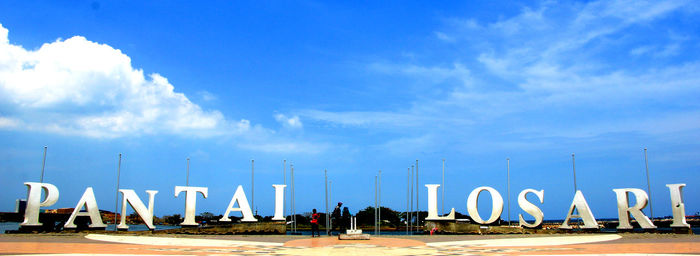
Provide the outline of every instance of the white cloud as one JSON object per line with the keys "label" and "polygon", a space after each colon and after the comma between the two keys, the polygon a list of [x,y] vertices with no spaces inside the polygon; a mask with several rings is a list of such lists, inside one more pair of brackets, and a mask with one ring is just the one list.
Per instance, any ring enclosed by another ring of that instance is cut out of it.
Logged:
{"label": "white cloud", "polygon": [[[184,93],[178,93],[168,79],[156,73],[145,75],[143,71],[132,66],[130,57],[109,45],[92,42],[80,36],[44,44],[36,50],[30,50],[10,43],[7,30],[0,23],[0,129],[9,130],[34,131],[64,135],[73,135],[97,138],[114,138],[147,135],[174,135],[192,137],[202,137],[223,136],[235,138],[235,146],[247,150],[276,153],[292,153],[296,152],[319,153],[329,148],[323,144],[306,142],[301,139],[289,140],[276,135],[275,131],[251,123],[244,118],[239,121],[228,119],[218,110],[206,110],[194,103]],[[302,128],[302,123],[297,115],[289,117],[280,114],[274,117],[287,128]],[[203,90],[196,93],[203,101],[215,101],[217,96]]]}
{"label": "white cloud", "polygon": [[3,128],[10,129],[15,128],[20,126],[20,122],[18,120],[14,119],[7,118],[3,117],[0,116],[0,129]]}
{"label": "white cloud", "polygon": [[411,76],[423,79],[431,82],[432,83],[436,83],[444,81],[448,79],[455,79],[461,82],[462,85],[470,85],[472,77],[470,71],[462,64],[457,62],[452,63],[451,67],[446,67],[411,65],[407,65],[375,62],[369,65],[369,69],[378,72],[389,74],[395,74]]}
{"label": "white cloud", "polygon": [[8,44],[9,40],[8,33],[9,35],[9,30],[5,28],[0,24],[0,44]]}
{"label": "white cloud", "polygon": [[281,142],[277,143],[243,143],[239,145],[241,148],[268,153],[286,153],[309,154],[318,154],[325,151],[329,150],[329,145],[323,144],[312,143],[304,142]]}
{"label": "white cloud", "polygon": [[629,51],[630,54],[634,56],[639,56],[647,53],[653,50],[655,48],[652,46],[648,46],[641,46],[633,49]]}
{"label": "white cloud", "polygon": [[[450,91],[445,94],[419,95],[402,110],[337,111],[307,110],[299,112],[301,116],[337,124],[375,129],[388,127],[402,135],[409,126],[412,131],[433,132],[454,138],[464,130],[489,131],[493,127],[531,127],[544,134],[552,130],[574,130],[578,127],[595,127],[588,135],[594,136],[611,132],[626,132],[652,134],[665,134],[698,129],[696,122],[681,122],[683,117],[691,119],[697,115],[697,102],[690,95],[700,94],[700,60],[691,56],[682,61],[658,62],[642,58],[668,57],[683,51],[694,37],[678,37],[673,34],[685,35],[689,31],[668,31],[658,40],[649,40],[645,29],[656,28],[666,32],[668,20],[688,7],[688,2],[622,1],[599,1],[584,3],[563,3],[545,2],[538,8],[525,8],[517,15],[482,24],[473,19],[446,19],[451,27],[436,29],[433,36],[452,39],[456,49],[445,56],[431,56],[424,65],[418,57],[406,63],[376,61],[368,64],[369,69],[378,73],[407,77],[427,88]],[[672,125],[656,125],[657,129],[638,130],[631,126],[605,125],[620,120],[635,120],[641,118],[640,110],[646,119],[653,120],[657,117],[671,116],[678,117],[667,119]],[[618,53],[634,55],[634,62],[619,59]],[[455,79],[462,83],[443,83],[447,79]],[[413,134],[404,138],[429,138]],[[444,64],[435,61],[441,57]]]}
{"label": "white cloud", "polygon": [[[455,30],[464,31],[460,40],[480,48],[479,61],[497,75],[509,78],[516,77],[526,77],[530,74],[521,72],[527,67],[535,65],[564,69],[570,66],[583,67],[581,63],[594,64],[590,57],[602,49],[610,49],[614,47],[614,40],[624,41],[635,32],[629,33],[625,30],[633,26],[650,27],[649,23],[668,17],[671,13],[681,10],[688,2],[680,1],[669,2],[647,1],[596,1],[584,4],[573,4],[546,2],[536,9],[526,8],[518,15],[483,25],[473,25],[474,21],[468,18],[465,22],[451,22],[459,26]],[[649,51],[651,46],[645,46],[628,51],[635,56]],[[672,46],[668,53],[674,53]]]}
{"label": "white cloud", "polygon": [[546,137],[557,137],[579,138],[594,137],[606,134],[617,133],[626,133],[630,132],[637,133],[650,134],[661,137],[667,135],[673,136],[687,132],[700,130],[700,111],[690,111],[681,113],[668,113],[644,117],[627,118],[620,120],[608,120],[603,123],[595,123],[585,124],[575,127],[569,127],[566,129],[547,129],[547,127],[530,128],[518,132],[525,132],[536,133],[535,130],[547,130]]}
{"label": "white cloud", "polygon": [[305,110],[300,113],[301,115],[315,120],[319,120],[342,125],[353,126],[363,126],[381,124],[395,124],[404,123],[400,120],[407,120],[413,118],[409,115],[387,112],[355,112],[351,111],[345,112],[335,112],[316,110]]}
{"label": "white cloud", "polygon": [[283,114],[276,114],[274,117],[276,121],[283,125],[284,127],[288,128],[299,129],[303,127],[303,125],[299,117],[299,116],[296,115],[289,117]]}
{"label": "white cloud", "polygon": [[432,134],[426,134],[416,137],[400,137],[375,146],[375,149],[384,152],[393,154],[399,156],[404,156],[412,154],[416,152],[420,152],[431,151],[444,145],[436,142],[437,138]]}
{"label": "white cloud", "polygon": [[305,110],[299,111],[299,115],[309,119],[347,127],[355,127],[370,128],[374,130],[380,130],[397,132],[402,133],[410,133],[418,129],[441,129],[447,127],[462,127],[475,124],[470,115],[462,115],[451,112],[446,112],[439,106],[441,102],[431,102],[428,104],[414,107],[403,112],[393,112],[389,110],[383,111],[348,111],[338,112],[315,110]]}
{"label": "white cloud", "polygon": [[[597,1],[584,4],[561,4],[546,2],[536,9],[525,8],[518,15],[492,23],[474,26],[475,21],[469,18],[464,22],[451,22],[458,25],[457,30],[471,31],[462,38],[465,43],[479,41],[477,59],[491,74],[517,86],[517,90],[513,90],[508,93],[479,91],[489,85],[481,83],[473,90],[456,87],[454,96],[484,97],[513,107],[515,102],[527,102],[514,108],[521,111],[522,105],[531,106],[545,105],[556,99],[563,105],[584,105],[597,98],[625,103],[631,98],[659,97],[659,94],[639,94],[640,90],[652,93],[674,92],[680,90],[694,91],[698,88],[692,82],[698,79],[697,71],[668,76],[676,70],[690,71],[699,67],[698,62],[678,63],[663,67],[655,67],[651,61],[643,67],[638,63],[631,67],[611,62],[605,54],[618,49],[620,42],[610,43],[614,40],[622,41],[635,34],[626,30],[632,26],[651,27],[650,22],[667,17],[688,3],[683,1],[668,2],[646,1]],[[636,57],[656,51],[654,57],[666,57],[676,54],[679,50],[678,37],[670,35],[671,44],[660,46],[644,45],[625,51]],[[683,81],[682,89],[667,85]],[[501,101],[503,95],[513,95],[512,100]],[[471,104],[478,108],[485,105]],[[576,101],[586,98],[586,102]]]}
{"label": "white cloud", "polygon": [[207,136],[242,133],[251,127],[247,120],[229,121],[218,110],[205,110],[193,103],[182,93],[175,92],[174,87],[165,77],[155,73],[145,76],[142,70],[132,67],[129,56],[107,45],[90,41],[80,36],[43,44],[38,50],[28,50],[9,42],[8,30],[0,25],[0,102],[5,118],[14,122],[3,121],[2,128],[29,130],[102,138],[110,138],[146,134],[172,134],[192,136]]}
{"label": "white cloud", "polygon": [[218,98],[218,97],[210,92],[204,90],[202,91],[198,91],[197,94],[202,100],[208,102],[212,101],[216,101]]}
{"label": "white cloud", "polygon": [[455,42],[455,39],[448,35],[442,32],[436,31],[435,34],[436,37],[440,40],[447,42]]}
{"label": "white cloud", "polygon": [[665,46],[662,51],[658,52],[657,55],[659,57],[668,57],[678,55],[680,49],[680,45],[676,43],[674,43]]}

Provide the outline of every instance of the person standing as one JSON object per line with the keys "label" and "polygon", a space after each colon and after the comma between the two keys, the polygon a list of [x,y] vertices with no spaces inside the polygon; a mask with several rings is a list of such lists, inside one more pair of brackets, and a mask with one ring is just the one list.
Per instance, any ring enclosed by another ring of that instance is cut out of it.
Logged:
{"label": "person standing", "polygon": [[343,207],[342,216],[342,220],[340,225],[339,226],[340,232],[342,232],[350,228],[350,224],[352,216],[351,215],[349,211],[348,207]]}
{"label": "person standing", "polygon": [[312,218],[310,222],[311,222],[312,232],[312,236],[313,238],[315,233],[316,235],[316,236],[320,237],[318,222],[318,220],[320,217],[320,215],[318,214],[316,209],[313,209],[312,212]]}
{"label": "person standing", "polygon": [[343,224],[341,224],[342,220],[341,215],[342,206],[342,202],[338,202],[338,204],[333,211],[331,215],[332,219],[332,224],[333,222],[332,228],[330,232],[334,231],[336,228],[340,228],[339,226]]}

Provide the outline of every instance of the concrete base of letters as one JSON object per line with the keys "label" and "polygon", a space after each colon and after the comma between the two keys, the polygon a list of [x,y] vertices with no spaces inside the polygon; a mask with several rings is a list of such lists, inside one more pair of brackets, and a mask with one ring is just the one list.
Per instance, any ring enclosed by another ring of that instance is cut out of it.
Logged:
{"label": "concrete base of letters", "polygon": [[338,239],[341,240],[370,240],[370,235],[368,234],[339,234]]}

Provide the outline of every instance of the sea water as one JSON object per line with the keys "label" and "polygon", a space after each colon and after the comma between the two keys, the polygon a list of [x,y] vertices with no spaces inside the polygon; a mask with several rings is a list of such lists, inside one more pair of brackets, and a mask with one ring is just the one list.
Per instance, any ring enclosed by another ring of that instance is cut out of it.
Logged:
{"label": "sea water", "polygon": [[[18,230],[20,226],[18,222],[0,222],[0,234],[5,234],[6,229],[7,230]],[[129,225],[129,227],[128,231],[144,231],[149,230],[147,226],[143,224],[132,224],[134,225]],[[170,229],[179,228],[179,226],[159,225],[155,225],[157,231],[158,230],[165,230]],[[115,225],[113,224],[108,224],[106,230],[111,231],[111,230],[115,230]]]}

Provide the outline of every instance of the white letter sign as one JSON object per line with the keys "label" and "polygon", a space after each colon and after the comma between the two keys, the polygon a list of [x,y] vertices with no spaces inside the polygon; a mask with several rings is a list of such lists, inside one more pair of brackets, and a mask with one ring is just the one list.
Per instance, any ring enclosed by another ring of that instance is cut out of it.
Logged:
{"label": "white letter sign", "polygon": [[205,199],[208,194],[208,187],[196,187],[180,186],[176,186],[174,193],[176,198],[184,190],[186,194],[185,216],[184,221],[179,225],[184,226],[199,226],[195,221],[196,209],[196,194],[201,193]]}
{"label": "white letter sign", "polygon": [[531,224],[526,222],[521,214],[519,214],[519,225],[522,226],[532,228],[539,226],[543,220],[543,214],[542,210],[533,204],[526,200],[526,196],[528,193],[532,193],[536,195],[541,203],[543,203],[543,196],[544,190],[537,191],[533,189],[526,189],[521,191],[518,197],[518,203],[521,209],[531,215],[535,218],[535,222]]}
{"label": "white letter sign", "polygon": [[159,191],[150,190],[146,190],[146,192],[149,196],[149,204],[148,209],[133,190],[129,189],[121,189],[118,191],[122,193],[122,207],[120,223],[117,227],[117,229],[124,230],[128,230],[128,225],[126,225],[126,209],[127,203],[130,205],[145,223],[149,229],[153,230],[156,228],[153,224],[154,196]]}
{"label": "white letter sign", "polygon": [[[502,212],[503,208],[503,200],[499,192],[494,189],[490,187],[480,187],[473,190],[468,197],[467,205],[467,209],[470,216],[474,221],[480,224],[489,224],[495,222],[500,216]],[[491,195],[493,203],[492,206],[492,211],[491,215],[489,219],[485,221],[479,216],[478,209],[478,197],[480,193],[485,190],[488,191]]]}
{"label": "white letter sign", "polygon": [[[599,229],[598,224],[593,215],[581,191],[577,190],[574,197],[573,201],[567,214],[567,217],[559,228],[562,229],[573,229],[568,223],[572,217],[580,217],[583,221],[585,225],[581,228],[588,229]],[[574,210],[578,210],[579,216],[574,215]]]}
{"label": "white letter sign", "polygon": [[[243,216],[241,222],[257,222],[257,219],[254,217],[244,192],[242,186],[239,185],[236,190],[232,198],[228,207],[220,221],[231,221],[229,215],[231,211],[240,211]],[[234,208],[234,206],[237,202],[239,206],[238,208]]]}
{"label": "white letter sign", "polygon": [[427,184],[424,186],[428,188],[428,215],[425,220],[455,220],[455,212],[453,207],[450,212],[447,216],[441,217],[438,215],[437,206],[437,188],[441,185],[437,184]]}
{"label": "white letter sign", "polygon": [[670,191],[672,208],[673,218],[673,222],[670,227],[682,228],[684,227],[686,228],[690,228],[690,225],[686,222],[685,213],[685,206],[683,202],[682,189],[686,184],[666,184]]}
{"label": "white letter sign", "polygon": [[[88,216],[91,221],[90,228],[105,228],[106,226],[103,222],[97,204],[92,187],[88,187],[77,204],[69,218],[65,224],[63,228],[78,228],[74,223],[76,216]],[[86,212],[80,212],[85,207]]]}
{"label": "white letter sign", "polygon": [[284,189],[287,185],[272,185],[275,189],[275,211],[272,220],[278,221],[282,221],[286,220],[285,216],[283,215],[284,207]]}
{"label": "white letter sign", "polygon": [[[44,207],[53,205],[58,200],[59,194],[57,187],[51,184],[47,183],[26,182],[24,183],[28,188],[28,195],[25,213],[24,217],[24,221],[19,225],[24,226],[40,226],[43,224],[39,222],[39,211],[40,207]],[[45,200],[41,203],[42,189],[46,194]]]}
{"label": "white letter sign", "polygon": [[[617,199],[619,222],[617,229],[631,229],[633,228],[629,221],[630,213],[635,218],[640,226],[645,229],[652,229],[656,228],[646,215],[644,215],[641,211],[647,204],[648,200],[648,196],[646,192],[640,189],[632,188],[626,188],[622,189],[612,189],[616,193]],[[630,208],[628,194],[630,191],[636,196],[636,204]]]}

